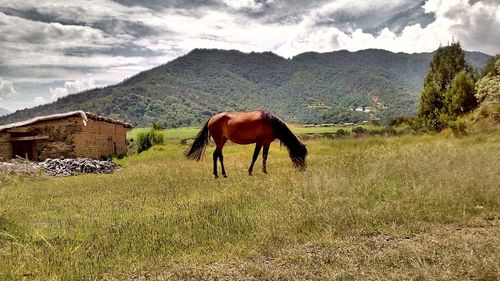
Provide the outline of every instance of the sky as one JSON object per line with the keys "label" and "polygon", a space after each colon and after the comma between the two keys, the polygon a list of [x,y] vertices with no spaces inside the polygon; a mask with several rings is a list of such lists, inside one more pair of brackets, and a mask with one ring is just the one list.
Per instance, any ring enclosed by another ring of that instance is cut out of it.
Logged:
{"label": "sky", "polygon": [[117,83],[137,73],[167,62],[196,48],[235,49],[246,52],[270,51],[287,58],[306,51],[327,52],[344,49],[351,51],[373,48],[405,53],[430,52],[454,40],[459,41],[466,50],[483,52],[492,55],[500,52],[500,0],[301,0],[66,0],[0,0],[0,107],[13,111],[52,102],[61,97],[88,89]]}

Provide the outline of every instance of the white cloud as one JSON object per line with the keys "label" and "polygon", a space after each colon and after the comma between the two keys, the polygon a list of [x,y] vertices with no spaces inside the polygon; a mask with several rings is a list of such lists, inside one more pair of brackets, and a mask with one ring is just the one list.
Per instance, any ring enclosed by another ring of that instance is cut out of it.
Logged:
{"label": "white cloud", "polygon": [[48,103],[47,101],[44,97],[38,96],[34,98],[33,102],[35,106],[43,105],[44,104]]}
{"label": "white cloud", "polygon": [[301,24],[296,28],[292,38],[278,48],[277,52],[287,56],[306,51],[315,51],[322,52],[343,49],[354,51],[370,48],[384,49],[395,52],[405,52],[409,53],[434,51],[441,45],[445,45],[453,40],[460,41],[466,50],[476,50],[494,54],[500,52],[500,5],[493,3],[481,2],[471,3],[467,0],[428,0],[423,7],[427,13],[435,13],[436,19],[425,27],[418,24],[406,26],[401,33],[397,34],[387,28],[383,29],[379,34],[368,33],[359,28],[355,28],[349,32],[343,32],[334,26],[316,25],[317,19],[349,8],[354,16],[357,13],[382,9],[392,8],[396,5],[401,5],[400,1],[378,1],[374,2],[358,1],[351,2],[337,1],[323,5],[316,10],[311,11],[309,15],[305,16]]}
{"label": "white cloud", "polygon": [[0,100],[5,99],[3,98],[9,97],[15,94],[16,94],[16,89],[15,91],[14,84],[10,81],[6,80],[1,77],[0,78]]}
{"label": "white cloud", "polygon": [[89,89],[95,88],[96,86],[94,79],[90,78],[84,80],[67,81],[64,83],[64,87],[58,87],[54,88],[50,87],[49,90],[51,94],[52,101],[55,101],[60,98]]}

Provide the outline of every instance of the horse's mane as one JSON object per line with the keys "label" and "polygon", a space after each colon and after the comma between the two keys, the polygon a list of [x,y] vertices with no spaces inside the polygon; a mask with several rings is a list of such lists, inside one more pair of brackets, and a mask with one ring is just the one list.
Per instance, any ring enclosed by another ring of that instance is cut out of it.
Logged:
{"label": "horse's mane", "polygon": [[276,138],[280,140],[281,144],[285,146],[288,150],[289,154],[292,159],[296,158],[302,154],[307,153],[307,151],[302,151],[305,150],[304,146],[283,121],[272,113],[267,111],[261,110],[261,115],[263,119],[271,123],[273,127]]}

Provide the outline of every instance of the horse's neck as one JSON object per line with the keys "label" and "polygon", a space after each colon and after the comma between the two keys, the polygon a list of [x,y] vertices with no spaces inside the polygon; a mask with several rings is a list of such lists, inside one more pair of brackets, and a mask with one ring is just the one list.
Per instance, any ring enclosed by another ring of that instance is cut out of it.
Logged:
{"label": "horse's neck", "polygon": [[287,130],[282,136],[278,136],[278,139],[284,144],[288,147],[293,148],[297,147],[299,144],[300,143],[298,139],[291,131]]}

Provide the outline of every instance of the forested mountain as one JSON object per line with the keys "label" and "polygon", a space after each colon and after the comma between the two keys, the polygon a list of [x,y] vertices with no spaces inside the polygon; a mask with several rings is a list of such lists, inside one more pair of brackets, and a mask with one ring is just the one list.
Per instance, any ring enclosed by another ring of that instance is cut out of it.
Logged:
{"label": "forested mountain", "polygon": [[0,116],[2,116],[6,115],[10,113],[9,111],[5,109],[0,107]]}
{"label": "forested mountain", "polygon": [[[286,120],[307,123],[334,123],[367,120],[371,118],[380,118],[384,121],[397,116],[416,114],[424,77],[433,53],[405,54],[372,49],[355,52],[341,51],[326,53],[308,52],[286,59],[270,52],[254,53],[208,49],[195,49],[186,55],[158,67],[138,74],[116,85],[87,91],[62,98],[51,104],[18,111],[11,115],[0,118],[0,123],[7,123],[42,115],[79,109],[130,121],[139,126],[148,126],[155,123],[168,127],[199,125],[213,114],[222,111],[245,111],[260,108],[269,110]],[[474,68],[484,67],[490,57],[481,53],[467,52],[465,57]]]}

